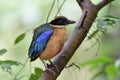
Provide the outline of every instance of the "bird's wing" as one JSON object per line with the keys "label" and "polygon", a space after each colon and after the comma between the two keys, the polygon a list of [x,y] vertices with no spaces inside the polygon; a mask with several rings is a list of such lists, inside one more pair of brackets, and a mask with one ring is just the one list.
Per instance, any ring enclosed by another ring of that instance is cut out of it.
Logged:
{"label": "bird's wing", "polygon": [[48,30],[50,30],[54,28],[52,27],[51,26],[49,23],[44,23],[46,24],[43,24],[36,28],[34,30],[33,40],[36,40],[39,35]]}
{"label": "bird's wing", "polygon": [[49,30],[47,30],[40,34],[36,39],[37,40],[33,40],[29,49],[29,53],[28,54],[31,59],[31,61],[33,61],[38,58],[38,57],[42,51],[43,51],[47,44],[50,38],[53,33],[53,29]]}

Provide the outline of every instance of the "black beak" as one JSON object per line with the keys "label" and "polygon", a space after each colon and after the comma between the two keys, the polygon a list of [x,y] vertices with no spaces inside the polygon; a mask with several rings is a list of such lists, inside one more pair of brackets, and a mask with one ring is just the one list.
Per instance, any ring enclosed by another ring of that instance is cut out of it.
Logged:
{"label": "black beak", "polygon": [[68,20],[68,24],[72,24],[76,23],[76,22],[72,20]]}

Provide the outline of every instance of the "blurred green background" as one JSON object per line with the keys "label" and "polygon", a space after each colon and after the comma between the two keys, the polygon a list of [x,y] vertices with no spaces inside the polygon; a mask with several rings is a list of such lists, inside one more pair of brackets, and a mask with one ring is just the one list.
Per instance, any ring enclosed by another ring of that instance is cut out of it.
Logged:
{"label": "blurred green background", "polygon": [[[7,49],[7,53],[3,54],[5,55],[0,56],[0,60],[11,60],[21,62],[19,63],[24,63],[28,56],[27,54],[28,50],[32,37],[32,30],[37,27],[41,24],[45,23],[51,5],[53,0],[44,0],[46,1],[40,0],[0,0],[0,49],[6,48]],[[92,39],[87,40],[89,39],[86,38],[80,47],[72,58],[68,65],[72,63],[74,63],[79,66],[80,66],[80,71],[77,67],[73,66],[69,68],[64,69],[64,70],[58,78],[57,80],[90,80],[92,76],[96,74],[97,71],[102,70],[103,70],[102,76],[101,76],[93,80],[120,80],[120,34],[119,19],[116,19],[116,24],[112,27],[106,27],[107,30],[106,30],[104,35],[98,36],[100,34],[96,34],[96,36],[92,36]],[[82,13],[80,8],[75,0],[66,0],[59,14],[65,16],[70,19],[74,20],[77,22],[79,19]],[[115,69],[111,68],[110,69],[113,69],[113,72],[109,71],[110,70],[106,71],[106,68],[103,68],[104,66],[109,64],[105,63],[102,67],[102,69],[98,67],[93,67],[97,70],[91,71],[89,69],[93,62],[88,62],[91,64],[83,67],[81,64],[87,61],[96,60],[98,57],[98,60],[100,56],[100,61],[101,61],[105,59],[106,61],[106,57],[113,61],[112,65],[115,65],[119,68]],[[109,14],[110,15],[116,16],[118,18],[120,17],[120,11],[119,9],[120,1],[116,0],[115,1],[103,8],[99,13],[96,21],[101,19],[104,16]],[[19,76],[23,77],[19,80],[27,80],[29,75],[32,73],[30,72],[34,73],[34,68],[37,67],[44,69],[43,65],[39,59],[35,60],[37,61],[31,63],[31,68],[28,61],[25,67]],[[20,66],[12,66],[12,72],[10,73],[3,71],[1,67],[0,69],[0,80],[13,80],[14,76],[15,76],[22,66],[23,65],[18,65]],[[50,16],[49,21],[52,20],[57,12],[58,8],[62,2],[64,0],[58,0],[55,5],[53,10]],[[14,44],[15,39],[21,34],[25,32],[26,33],[25,37],[22,41],[15,45]],[[72,24],[74,25],[70,25],[67,29],[68,29],[69,36],[70,35],[76,24]],[[88,36],[92,34],[96,29],[93,29],[96,27],[92,28],[91,29],[88,35]],[[98,0],[92,0],[95,4],[100,1]],[[99,42],[95,43],[97,38],[98,40],[99,38]],[[111,74],[112,73],[117,73],[116,76]],[[105,74],[109,74],[113,77],[110,77]],[[98,54],[98,56],[94,57],[96,53]],[[99,52],[97,53],[98,48],[99,48]],[[118,78],[114,79],[112,78],[116,77]],[[105,73],[103,69],[105,69]],[[101,59],[102,56],[102,60]]]}

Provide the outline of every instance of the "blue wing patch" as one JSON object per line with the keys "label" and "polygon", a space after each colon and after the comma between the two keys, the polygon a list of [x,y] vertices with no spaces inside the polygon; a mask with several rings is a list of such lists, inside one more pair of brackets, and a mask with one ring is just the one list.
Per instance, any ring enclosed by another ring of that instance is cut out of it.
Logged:
{"label": "blue wing patch", "polygon": [[32,41],[31,45],[29,49],[29,53],[28,54],[31,59],[31,61],[33,61],[39,57],[41,51],[42,52],[44,50],[50,38],[53,33],[53,30],[48,30],[44,32],[38,36],[36,40]]}

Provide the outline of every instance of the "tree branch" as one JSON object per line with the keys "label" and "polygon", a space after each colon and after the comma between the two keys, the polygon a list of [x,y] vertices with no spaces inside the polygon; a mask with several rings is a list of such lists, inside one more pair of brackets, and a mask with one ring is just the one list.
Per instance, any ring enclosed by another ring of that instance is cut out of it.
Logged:
{"label": "tree branch", "polygon": [[82,2],[83,4],[84,0],[76,0],[80,7],[83,9]]}
{"label": "tree branch", "polygon": [[90,1],[92,0],[76,0],[79,5],[83,11],[86,7],[86,6],[91,5],[92,5],[94,4]]}
{"label": "tree branch", "polygon": [[[65,45],[62,50],[59,54],[60,55],[57,55],[53,61],[53,65],[54,63],[55,65],[58,70],[58,71],[50,69],[56,74],[53,74],[51,73],[47,70],[45,71],[42,76],[40,80],[56,80],[58,76],[59,76],[61,72],[67,64],[71,58],[74,54],[78,47],[79,47],[86,36],[96,17],[99,10],[103,7],[109,3],[113,1],[114,0],[104,0],[99,3],[96,5],[95,5],[90,1],[92,0],[77,0],[77,1],[79,5],[82,9],[83,10],[83,14],[80,19],[72,33]],[[49,67],[52,67],[52,65],[49,65]]]}
{"label": "tree branch", "polygon": [[99,9],[100,9],[104,6],[113,1],[115,0],[103,0],[96,5],[98,8]]}

